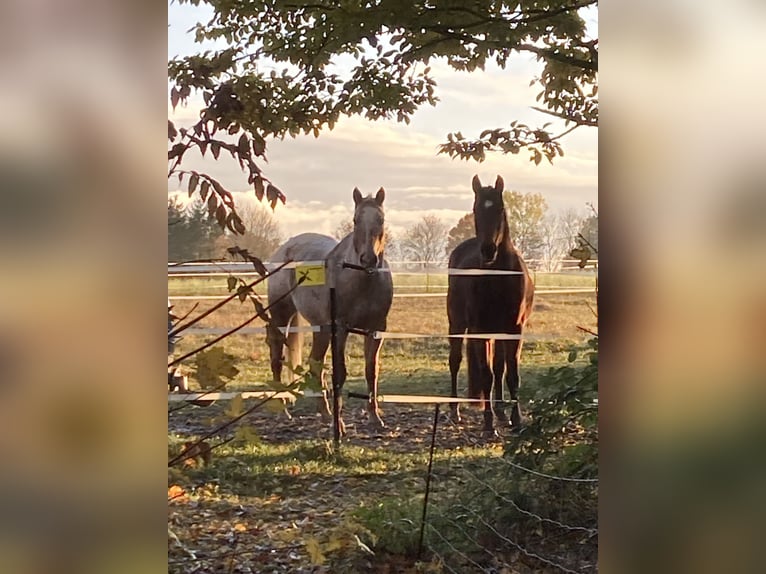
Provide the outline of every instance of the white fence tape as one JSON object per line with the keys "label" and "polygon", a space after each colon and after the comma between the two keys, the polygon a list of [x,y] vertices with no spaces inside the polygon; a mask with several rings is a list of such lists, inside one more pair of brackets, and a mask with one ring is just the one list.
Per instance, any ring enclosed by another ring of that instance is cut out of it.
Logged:
{"label": "white fence tape", "polygon": [[[580,294],[595,293],[597,289],[588,287],[582,288],[567,288],[535,289],[535,295],[573,294]],[[174,300],[222,300],[228,298],[228,295],[169,295],[169,299]],[[447,293],[445,290],[441,292],[423,293],[394,293],[393,298],[420,298],[445,297]]]}
{"label": "white fence tape", "polygon": [[[524,336],[516,334],[498,333],[454,334],[430,334],[397,332],[375,331],[372,336],[376,339],[402,339],[425,338],[447,338],[489,340],[535,340],[537,337]],[[229,331],[231,327],[193,327],[182,331],[180,335],[220,335]],[[287,332],[293,333],[316,332],[321,331],[321,326],[300,326],[298,327],[290,327]],[[246,327],[237,331],[234,335],[257,334],[266,334],[266,329],[262,327]],[[280,328],[281,332],[285,333],[285,328]]]}

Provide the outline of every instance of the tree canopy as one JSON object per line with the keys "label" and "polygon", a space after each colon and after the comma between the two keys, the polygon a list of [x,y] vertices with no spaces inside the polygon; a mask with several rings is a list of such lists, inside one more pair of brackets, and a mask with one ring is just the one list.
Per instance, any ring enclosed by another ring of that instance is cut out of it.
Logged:
{"label": "tree canopy", "polygon": [[321,130],[333,127],[341,116],[360,115],[369,119],[392,118],[407,123],[420,105],[438,102],[430,62],[440,59],[456,70],[474,71],[493,61],[503,69],[514,53],[532,54],[543,64],[540,76],[530,81],[540,87],[536,109],[563,123],[554,132],[549,123],[533,127],[513,120],[505,127],[490,127],[471,140],[459,132],[448,135],[439,152],[464,159],[484,160],[486,152],[517,153],[526,148],[535,163],[564,154],[559,139],[577,127],[598,125],[597,81],[598,39],[589,37],[582,11],[597,4],[596,0],[523,0],[515,2],[492,0],[265,0],[178,0],[182,4],[209,4],[214,14],[210,21],[194,27],[196,41],[225,40],[227,47],[169,61],[172,105],[186,101],[194,91],[201,92],[204,103],[200,121],[191,128],[178,129],[168,122],[170,176],[187,177],[190,195],[197,190],[221,225],[240,233],[245,230],[234,209],[232,196],[213,176],[180,169],[182,158],[192,147],[217,158],[224,150],[239,162],[259,199],[266,198],[273,206],[285,196],[263,173],[255,159],[266,160],[266,139],[303,133],[318,136]]}
{"label": "tree canopy", "polygon": [[447,244],[445,248],[448,257],[455,248],[464,241],[473,237],[475,237],[475,220],[473,212],[469,212],[458,221],[455,226],[450,229],[448,236]]}
{"label": "tree canopy", "polygon": [[548,208],[547,203],[541,193],[523,193],[516,191],[505,191],[502,196],[507,211],[509,228],[512,241],[525,258],[535,259],[540,257],[540,250],[543,245],[543,224]]}
{"label": "tree canopy", "polygon": [[176,198],[170,198],[168,202],[168,261],[189,261],[214,257],[216,240],[224,233],[214,220],[210,218],[205,205],[199,199],[186,207]]}

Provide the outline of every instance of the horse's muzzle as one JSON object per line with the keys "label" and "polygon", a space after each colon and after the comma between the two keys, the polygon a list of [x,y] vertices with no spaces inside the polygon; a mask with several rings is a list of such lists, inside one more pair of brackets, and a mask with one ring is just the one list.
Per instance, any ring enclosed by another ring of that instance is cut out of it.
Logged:
{"label": "horse's muzzle", "polygon": [[373,253],[363,253],[360,257],[361,266],[365,268],[368,273],[372,273],[379,265],[379,257]]}

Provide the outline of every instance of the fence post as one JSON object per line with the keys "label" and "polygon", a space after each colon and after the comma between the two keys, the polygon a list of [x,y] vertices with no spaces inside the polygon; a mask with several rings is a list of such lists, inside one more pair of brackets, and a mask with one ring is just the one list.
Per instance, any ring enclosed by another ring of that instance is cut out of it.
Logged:
{"label": "fence post", "polygon": [[427,508],[430,490],[430,485],[432,473],[432,467],[436,433],[438,422],[440,408],[440,404],[436,402],[430,448],[428,470],[426,480],[426,487],[424,499],[418,549],[418,558],[420,558],[422,554],[424,538],[424,531],[426,522]]}
{"label": "fence post", "polygon": [[337,307],[336,290],[333,283],[329,290],[330,296],[331,345],[332,361],[333,416],[333,432],[334,448],[337,453],[340,443],[340,395],[341,391],[339,377],[340,373],[338,349],[337,348]]}

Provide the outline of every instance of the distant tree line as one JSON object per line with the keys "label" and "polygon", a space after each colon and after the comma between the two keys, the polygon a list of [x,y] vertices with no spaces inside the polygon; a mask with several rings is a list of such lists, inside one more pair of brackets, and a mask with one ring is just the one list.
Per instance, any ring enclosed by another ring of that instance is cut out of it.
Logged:
{"label": "distant tree line", "polygon": [[225,256],[227,248],[235,245],[262,259],[267,259],[276,249],[282,241],[282,234],[278,224],[269,209],[258,204],[241,201],[238,212],[246,229],[244,235],[235,236],[228,231],[224,231],[213,217],[209,216],[207,205],[199,199],[186,205],[178,197],[168,198],[168,260],[172,262],[221,258]]}
{"label": "distant tree line", "polygon": [[[503,195],[512,241],[527,260],[536,260],[536,268],[553,271],[558,268],[562,259],[571,257],[580,258],[582,253],[588,259],[598,259],[598,213],[591,204],[589,212],[582,212],[572,209],[559,213],[549,213],[547,202],[541,194],[506,191]],[[406,229],[398,243],[397,255],[404,260],[421,262],[425,267],[444,264],[452,250],[463,241],[475,236],[474,214],[469,212],[458,220],[452,228],[435,215],[424,215],[417,223]]]}
{"label": "distant tree line", "polygon": [[[598,211],[589,203],[589,211],[569,209],[559,213],[549,213],[547,202],[541,194],[506,191],[503,195],[513,243],[527,260],[535,260],[537,269],[553,271],[557,269],[561,259],[572,257],[598,260]],[[170,261],[182,261],[225,257],[227,247],[236,245],[263,259],[267,259],[277,248],[284,238],[279,226],[269,209],[256,203],[243,202],[239,211],[246,230],[245,235],[234,237],[229,231],[224,231],[208,213],[207,205],[199,200],[186,205],[177,198],[170,198],[168,202],[168,256]],[[473,213],[466,213],[453,227],[435,215],[426,214],[396,237],[386,225],[386,251],[388,259],[418,262],[425,268],[444,265],[451,252],[459,243],[475,235]],[[339,241],[353,230],[352,220],[348,219],[340,222],[333,234]]]}

